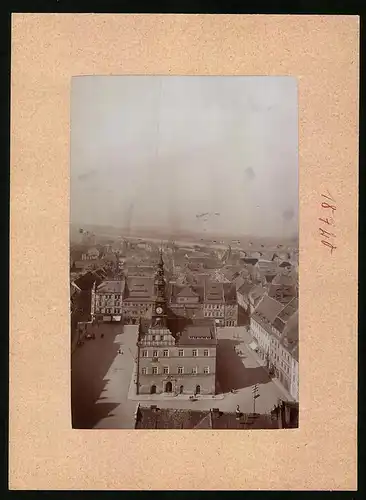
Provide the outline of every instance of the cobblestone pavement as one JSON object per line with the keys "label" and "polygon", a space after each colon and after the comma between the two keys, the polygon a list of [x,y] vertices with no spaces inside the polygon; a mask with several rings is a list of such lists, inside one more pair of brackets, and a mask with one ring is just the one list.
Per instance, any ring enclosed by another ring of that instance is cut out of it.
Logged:
{"label": "cobblestone pavement", "polygon": [[[134,414],[138,401],[129,399],[128,396],[135,358],[137,326],[123,326],[119,324],[103,324],[95,328],[96,340],[86,341],[82,347],[77,348],[72,358],[72,392],[73,424],[74,428],[109,428],[130,429],[134,427]],[[222,400],[207,399],[194,402],[175,398],[168,398],[154,402],[141,400],[141,405],[157,404],[162,408],[208,409],[216,407],[223,411],[235,411],[237,404],[243,412],[253,412],[252,385],[258,384],[260,397],[256,401],[256,412],[268,413],[284,394],[278,386],[272,382],[254,354],[248,346],[252,339],[244,327],[226,327],[218,330],[217,376],[224,395]],[[241,356],[235,352],[234,347],[242,352]],[[229,389],[235,389],[236,393],[231,393]],[[99,337],[104,332],[104,338]]]}

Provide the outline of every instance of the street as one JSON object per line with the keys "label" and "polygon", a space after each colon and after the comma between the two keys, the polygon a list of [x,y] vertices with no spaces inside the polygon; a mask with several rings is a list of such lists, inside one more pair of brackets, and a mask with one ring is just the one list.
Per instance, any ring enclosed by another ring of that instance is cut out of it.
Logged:
{"label": "street", "polygon": [[[74,428],[107,428],[130,429],[134,427],[134,414],[138,401],[128,398],[136,350],[137,326],[131,325],[124,326],[117,324],[102,324],[95,327],[96,339],[86,341],[84,345],[77,348],[72,357],[72,412]],[[280,398],[285,398],[285,393],[268,376],[257,357],[248,346],[252,339],[244,327],[227,327],[218,329],[217,368],[217,385],[224,394],[223,399],[203,399],[194,402],[177,398],[172,398],[147,401],[142,399],[141,405],[157,404],[162,408],[182,408],[203,410],[216,407],[223,411],[235,411],[237,404],[242,412],[253,412],[252,386],[257,383],[259,396],[256,400],[256,412],[263,413],[269,412]],[[235,352],[234,345],[237,351],[242,351],[241,356]],[[235,389],[235,393],[231,393],[230,389]],[[104,338],[100,337],[104,332]]]}

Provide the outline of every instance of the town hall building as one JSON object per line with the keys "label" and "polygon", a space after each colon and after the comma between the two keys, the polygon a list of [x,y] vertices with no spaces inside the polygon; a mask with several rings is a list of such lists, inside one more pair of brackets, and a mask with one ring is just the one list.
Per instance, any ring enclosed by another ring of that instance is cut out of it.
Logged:
{"label": "town hall building", "polygon": [[214,395],[216,391],[216,351],[217,345],[215,320],[205,319],[189,319],[178,316],[167,307],[166,286],[162,253],[161,252],[154,283],[154,302],[151,320],[140,319],[137,347],[137,361],[136,394],[159,394],[163,393],[175,395],[181,394],[192,395]]}

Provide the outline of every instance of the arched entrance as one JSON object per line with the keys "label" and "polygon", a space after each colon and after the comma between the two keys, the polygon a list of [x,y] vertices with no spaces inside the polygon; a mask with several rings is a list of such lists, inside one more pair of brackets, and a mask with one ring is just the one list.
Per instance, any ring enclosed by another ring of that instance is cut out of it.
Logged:
{"label": "arched entrance", "polygon": [[151,394],[156,394],[156,385],[152,385],[150,391]]}
{"label": "arched entrance", "polygon": [[201,390],[200,385],[197,385],[195,390],[195,394],[200,394],[200,388]]}
{"label": "arched entrance", "polygon": [[184,387],[182,386],[184,385],[181,385],[179,391],[180,394],[183,394]]}
{"label": "arched entrance", "polygon": [[172,392],[172,384],[170,381],[166,383],[165,388],[165,392],[170,393]]}

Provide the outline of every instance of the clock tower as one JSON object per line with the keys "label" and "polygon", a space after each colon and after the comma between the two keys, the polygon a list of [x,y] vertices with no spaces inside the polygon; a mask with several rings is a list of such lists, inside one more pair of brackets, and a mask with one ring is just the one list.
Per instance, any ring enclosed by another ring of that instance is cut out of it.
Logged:
{"label": "clock tower", "polygon": [[164,263],[162,254],[162,250],[160,250],[159,259],[155,276],[154,289],[154,293],[155,297],[153,310],[152,315],[152,327],[158,327],[158,326],[166,328],[167,322],[167,315],[166,292],[166,285],[164,271]]}

